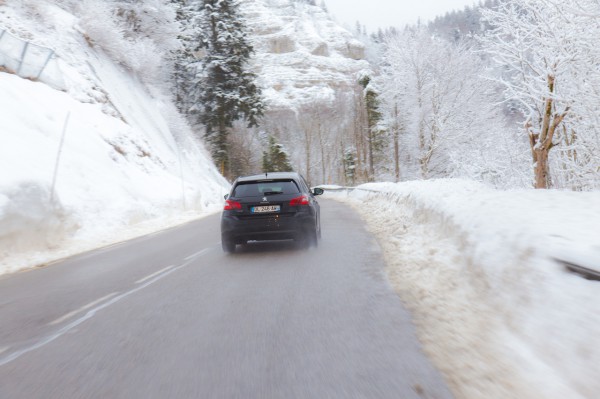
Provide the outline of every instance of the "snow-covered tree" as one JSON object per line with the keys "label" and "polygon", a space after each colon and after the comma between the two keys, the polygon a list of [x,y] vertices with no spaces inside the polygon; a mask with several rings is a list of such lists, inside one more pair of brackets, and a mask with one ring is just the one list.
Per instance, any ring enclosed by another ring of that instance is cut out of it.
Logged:
{"label": "snow-covered tree", "polygon": [[[589,119],[589,112],[598,113],[598,92],[600,81],[598,71],[599,55],[595,43],[599,34],[597,2],[584,0],[566,0],[561,2],[550,0],[506,0],[495,10],[484,11],[485,20],[494,28],[482,38],[482,43],[498,65],[506,71],[501,82],[505,85],[505,98],[517,101],[524,115],[524,125],[530,144],[533,163],[535,188],[558,186],[555,181],[560,171],[551,172],[552,152],[557,152],[562,159],[558,164],[570,163],[574,165],[583,160],[576,159],[576,147],[587,140],[593,133],[586,129],[581,129],[581,118]],[[596,14],[590,12],[595,4]]]}
{"label": "snow-covered tree", "polygon": [[493,184],[502,185],[513,178],[510,174],[519,174],[521,162],[508,163],[521,158],[525,142],[506,145],[512,137],[511,131],[505,124],[501,110],[496,105],[496,86],[482,77],[484,66],[481,60],[467,44],[454,44],[431,35],[425,28],[413,28],[386,37],[384,57],[378,79],[386,124],[391,128],[394,153],[390,156],[397,159],[394,172],[402,179],[453,177],[465,177],[488,181]]}
{"label": "snow-covered tree", "polygon": [[171,55],[173,62],[173,73],[171,77],[174,92],[175,102],[180,112],[188,116],[197,99],[193,98],[194,88],[193,82],[196,80],[196,75],[198,71],[199,63],[198,54],[202,44],[203,35],[198,24],[198,14],[201,8],[201,2],[197,0],[171,0],[176,12],[176,18],[180,25],[181,29],[178,35],[178,38],[181,44]]}
{"label": "snow-covered tree", "polygon": [[256,83],[256,75],[247,67],[253,49],[247,37],[245,22],[238,12],[238,0],[204,0],[198,21],[201,32],[205,35],[202,42],[205,54],[201,61],[202,67],[193,83],[197,101],[191,112],[197,113],[199,122],[206,127],[206,138],[211,146],[213,158],[224,176],[229,176],[229,152],[228,135],[234,121],[241,119],[245,120],[249,126],[256,126],[264,110],[260,89]]}
{"label": "snow-covered tree", "polygon": [[145,81],[154,84],[158,82],[166,81],[171,69],[169,54],[181,45],[177,38],[180,27],[176,19],[174,6],[167,0],[108,0],[104,1],[92,0],[84,0],[75,4],[76,13],[80,16],[79,26],[84,32],[86,39],[91,45],[100,47],[114,60],[133,71]]}
{"label": "snow-covered tree", "polygon": [[353,186],[356,181],[356,158],[355,156],[356,152],[354,148],[348,148],[343,151],[344,155],[343,157],[344,175],[345,181],[347,185]]}
{"label": "snow-covered tree", "polygon": [[385,148],[385,140],[386,130],[382,123],[382,115],[380,111],[380,105],[379,94],[375,86],[371,81],[371,76],[364,75],[359,79],[359,83],[364,90],[363,92],[367,126],[366,127],[366,139],[368,147],[369,181],[375,180],[375,166],[380,159]]}
{"label": "snow-covered tree", "polygon": [[293,170],[289,160],[289,156],[285,148],[282,144],[277,142],[274,136],[270,135],[268,137],[267,150],[263,152],[263,172],[285,172]]}
{"label": "snow-covered tree", "polygon": [[178,27],[175,22],[177,17],[175,11],[169,0],[113,0],[116,15],[120,20],[123,27],[124,36],[133,40],[138,40],[141,38],[148,38],[156,45],[157,49],[163,51],[173,49],[179,47],[178,38]]}

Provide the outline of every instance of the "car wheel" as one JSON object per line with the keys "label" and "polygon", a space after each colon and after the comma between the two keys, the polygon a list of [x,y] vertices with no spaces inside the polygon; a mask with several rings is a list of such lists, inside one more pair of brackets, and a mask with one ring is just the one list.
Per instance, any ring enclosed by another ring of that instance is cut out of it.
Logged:
{"label": "car wheel", "polygon": [[235,252],[236,245],[234,241],[232,239],[223,236],[222,239],[222,248],[225,253],[229,253],[230,254]]}
{"label": "car wheel", "polygon": [[318,244],[320,236],[320,228],[319,228],[316,226],[313,233],[311,238],[312,244],[313,245],[318,248]]}
{"label": "car wheel", "polygon": [[318,247],[318,233],[316,225],[314,228],[310,228],[306,230],[302,240],[303,247],[308,249],[312,246]]}

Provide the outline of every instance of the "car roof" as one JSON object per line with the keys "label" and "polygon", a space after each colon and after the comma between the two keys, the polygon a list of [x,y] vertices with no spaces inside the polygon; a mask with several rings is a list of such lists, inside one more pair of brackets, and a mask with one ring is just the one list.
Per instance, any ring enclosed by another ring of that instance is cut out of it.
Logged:
{"label": "car roof", "polygon": [[281,179],[300,179],[300,175],[295,172],[269,172],[271,173],[266,173],[248,176],[243,176],[236,178],[236,182],[261,181]]}

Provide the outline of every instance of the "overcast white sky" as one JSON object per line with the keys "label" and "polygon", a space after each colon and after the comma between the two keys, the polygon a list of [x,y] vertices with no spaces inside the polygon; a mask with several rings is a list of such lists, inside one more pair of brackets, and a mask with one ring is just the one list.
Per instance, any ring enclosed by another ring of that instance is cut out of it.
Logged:
{"label": "overcast white sky", "polygon": [[438,15],[442,15],[451,10],[461,10],[467,5],[472,6],[476,0],[324,0],[329,12],[341,23],[354,27],[357,20],[366,25],[369,32],[375,32],[379,27],[384,28],[391,26],[401,27],[408,23],[415,23],[420,16],[422,22],[426,22]]}

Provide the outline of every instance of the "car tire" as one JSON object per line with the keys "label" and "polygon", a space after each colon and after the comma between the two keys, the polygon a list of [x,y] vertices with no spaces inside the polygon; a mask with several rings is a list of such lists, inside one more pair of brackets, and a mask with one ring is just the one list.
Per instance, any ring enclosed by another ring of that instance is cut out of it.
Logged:
{"label": "car tire", "polygon": [[235,242],[231,239],[223,236],[221,242],[222,244],[222,248],[225,253],[231,254],[235,252],[236,246]]}
{"label": "car tire", "polygon": [[322,237],[322,230],[320,221],[319,219],[318,226],[318,231],[317,238],[320,240]]}
{"label": "car tire", "polygon": [[318,231],[316,225],[314,228],[310,228],[306,230],[304,235],[302,238],[302,246],[306,249],[310,248],[312,246],[318,247]]}
{"label": "car tire", "polygon": [[318,244],[320,236],[320,230],[316,225],[314,231],[312,234],[311,238],[312,244],[314,247],[318,247]]}

